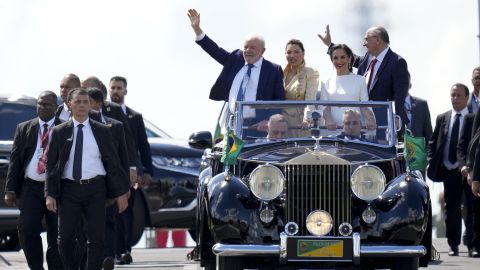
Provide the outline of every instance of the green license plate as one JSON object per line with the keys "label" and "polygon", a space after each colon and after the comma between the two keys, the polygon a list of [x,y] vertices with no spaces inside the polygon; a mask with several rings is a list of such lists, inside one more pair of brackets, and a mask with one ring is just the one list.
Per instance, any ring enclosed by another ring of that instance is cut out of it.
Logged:
{"label": "green license plate", "polygon": [[343,257],[343,240],[298,240],[297,245],[297,256],[300,257]]}

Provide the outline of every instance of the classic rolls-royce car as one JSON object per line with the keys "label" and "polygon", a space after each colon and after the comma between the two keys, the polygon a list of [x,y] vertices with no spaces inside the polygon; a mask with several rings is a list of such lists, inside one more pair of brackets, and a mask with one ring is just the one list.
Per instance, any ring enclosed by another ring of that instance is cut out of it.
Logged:
{"label": "classic rolls-royce car", "polygon": [[[391,102],[384,102],[259,101],[237,103],[234,113],[225,105],[219,123],[223,130],[231,130],[233,134],[227,133],[223,142],[212,145],[211,132],[198,132],[190,137],[190,146],[205,149],[197,192],[196,246],[189,255],[207,269],[230,269],[257,268],[261,269],[341,267],[366,268],[419,269],[419,258],[426,257],[431,247],[430,199],[428,187],[420,173],[406,168],[402,144],[395,136],[402,122],[394,115]],[[238,154],[236,162],[223,164],[234,151]],[[267,131],[263,129],[268,120]]]}
{"label": "classic rolls-royce car", "polygon": [[[172,228],[180,228],[193,229],[195,225],[196,189],[202,153],[201,150],[191,148],[185,140],[174,139],[144,118],[146,133],[150,144],[154,171],[153,182],[148,186],[143,187],[135,198],[134,205],[134,220],[132,238],[134,244],[138,242],[141,237],[145,227]],[[0,94],[0,191],[2,195],[0,199],[0,251],[19,249],[17,230],[17,221],[19,214],[18,208],[6,206],[3,200],[6,177],[14,135],[17,124],[31,119],[36,116],[36,99],[30,96],[15,94]]]}

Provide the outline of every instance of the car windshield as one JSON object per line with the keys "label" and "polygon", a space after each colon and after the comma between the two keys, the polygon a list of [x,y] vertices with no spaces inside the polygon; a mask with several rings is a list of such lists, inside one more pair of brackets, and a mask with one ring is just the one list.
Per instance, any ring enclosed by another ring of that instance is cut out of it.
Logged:
{"label": "car windshield", "polygon": [[1,125],[0,132],[0,140],[5,141],[9,140],[13,140],[17,124],[31,119],[36,117],[36,107],[31,105],[27,105],[15,103],[0,102],[0,121]]}
{"label": "car windshield", "polygon": [[344,102],[322,101],[258,101],[256,102],[238,102],[235,113],[229,116],[225,124],[235,131],[235,134],[248,144],[272,142],[284,140],[316,139],[345,141],[386,146],[392,146],[395,138],[394,121],[391,102]]}

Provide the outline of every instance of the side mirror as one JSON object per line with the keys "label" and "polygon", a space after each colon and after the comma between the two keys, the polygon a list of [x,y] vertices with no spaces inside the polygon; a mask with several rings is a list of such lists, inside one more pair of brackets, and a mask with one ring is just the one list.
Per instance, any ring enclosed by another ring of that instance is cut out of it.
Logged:
{"label": "side mirror", "polygon": [[203,149],[212,148],[212,136],[210,132],[208,131],[199,131],[201,132],[196,132],[190,135],[188,142],[189,146],[193,148],[199,149]]}

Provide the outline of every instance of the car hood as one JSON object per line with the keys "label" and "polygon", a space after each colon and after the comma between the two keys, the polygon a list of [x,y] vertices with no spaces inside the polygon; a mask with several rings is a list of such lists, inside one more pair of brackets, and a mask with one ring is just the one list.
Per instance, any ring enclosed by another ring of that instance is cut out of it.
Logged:
{"label": "car hood", "polygon": [[187,140],[174,139],[168,138],[158,138],[148,138],[150,145],[152,155],[168,156],[175,157],[196,157],[201,158],[203,151],[197,149],[191,148],[188,144]]}
{"label": "car hood", "polygon": [[389,153],[384,153],[387,151],[378,151],[378,149],[359,148],[354,145],[321,145],[315,150],[313,145],[284,145],[279,145],[269,146],[252,149],[246,149],[239,157],[239,159],[259,162],[283,164],[321,165],[324,164],[351,164],[369,162],[395,158],[395,156],[389,149]]}
{"label": "car hood", "polygon": [[7,140],[0,140],[0,152],[10,152],[12,148],[13,144],[13,141]]}

